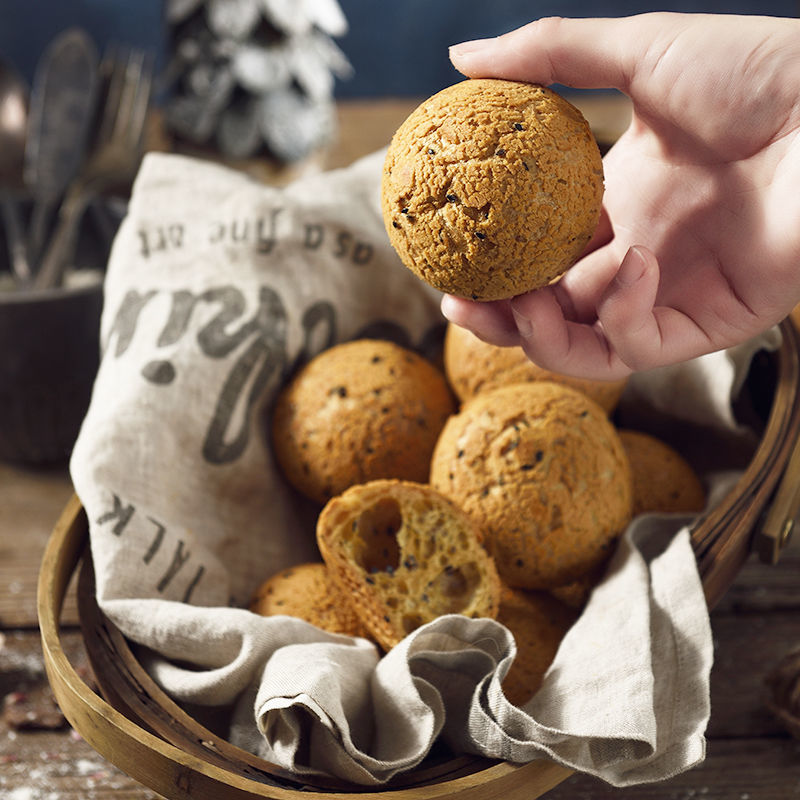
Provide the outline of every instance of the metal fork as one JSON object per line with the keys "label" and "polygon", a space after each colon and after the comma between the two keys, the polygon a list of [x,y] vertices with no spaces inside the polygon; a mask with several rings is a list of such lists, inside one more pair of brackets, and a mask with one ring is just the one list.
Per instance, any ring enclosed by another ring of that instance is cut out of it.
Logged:
{"label": "metal fork", "polygon": [[154,76],[153,57],[148,53],[134,49],[110,47],[99,69],[107,87],[94,146],[83,167],[68,189],[59,209],[56,227],[33,282],[33,288],[42,289],[60,286],[67,268],[75,255],[79,229],[84,214],[91,203],[100,193],[114,187],[129,184],[141,163],[146,123]]}

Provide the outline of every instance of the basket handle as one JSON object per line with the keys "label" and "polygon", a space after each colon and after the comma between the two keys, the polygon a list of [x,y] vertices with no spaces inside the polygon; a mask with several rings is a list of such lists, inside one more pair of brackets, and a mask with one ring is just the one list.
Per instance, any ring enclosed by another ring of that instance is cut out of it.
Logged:
{"label": "basket handle", "polygon": [[793,446],[786,468],[781,478],[773,500],[761,524],[757,529],[753,545],[761,561],[772,565],[777,564],[783,549],[788,545],[795,527],[800,521],[800,439]]}

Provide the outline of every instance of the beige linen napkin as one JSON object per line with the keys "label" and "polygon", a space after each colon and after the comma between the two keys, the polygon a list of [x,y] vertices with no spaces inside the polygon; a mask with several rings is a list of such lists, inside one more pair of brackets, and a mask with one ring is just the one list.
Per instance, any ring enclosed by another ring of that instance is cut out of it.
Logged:
{"label": "beige linen napkin", "polygon": [[[288,565],[316,557],[313,512],[287,488],[270,455],[267,431],[269,403],[294,367],[329,345],[360,336],[387,336],[424,352],[442,330],[437,296],[402,266],[387,241],[379,209],[380,152],[343,170],[305,177],[283,189],[266,187],[223,167],[177,156],[151,153],[145,160],[109,261],[102,326],[103,353],[91,403],[70,463],[74,484],[87,512],[99,604],[128,637],[144,647],[142,659],[159,684],[179,702],[234,708],[230,740],[301,774],[335,776],[372,786],[420,763],[440,735],[455,749],[521,762],[546,756],[619,785],[664,779],[703,759],[712,648],[707,612],[684,517],[642,518],[626,532],[608,574],[564,642],[539,692],[523,710],[509,705],[499,687],[516,650],[510,633],[495,621],[446,616],[413,633],[384,657],[367,641],[332,635],[289,617],[261,618],[241,608],[263,579]],[[654,406],[667,386],[679,379],[686,412],[736,429],[730,405],[754,350],[775,345],[775,336],[659,374],[637,376],[630,387],[637,409]]]}

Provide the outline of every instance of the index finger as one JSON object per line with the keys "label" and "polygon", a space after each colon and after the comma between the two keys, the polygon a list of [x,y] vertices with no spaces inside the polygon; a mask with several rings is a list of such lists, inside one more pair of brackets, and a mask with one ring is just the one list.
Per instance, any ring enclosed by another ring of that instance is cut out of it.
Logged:
{"label": "index finger", "polygon": [[639,15],[634,17],[578,19],[552,17],[542,18],[499,37],[463,43],[450,48],[450,58],[455,68],[468,77],[494,77],[546,85],[557,83],[576,88],[614,88],[626,92],[632,77],[639,48],[648,35],[653,33],[651,15]]}

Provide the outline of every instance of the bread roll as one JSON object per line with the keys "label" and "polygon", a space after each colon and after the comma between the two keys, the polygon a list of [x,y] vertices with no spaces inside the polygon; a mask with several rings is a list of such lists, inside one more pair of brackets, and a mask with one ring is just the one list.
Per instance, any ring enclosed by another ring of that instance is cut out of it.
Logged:
{"label": "bread roll", "polygon": [[512,385],[476,395],[448,420],[434,450],[431,467],[431,485],[464,509],[483,531],[501,577],[512,588],[551,589],[581,579],[603,564],[612,552],[617,539],[631,519],[633,504],[632,474],[629,462],[616,430],[601,407],[581,392],[563,385],[543,381]]}
{"label": "bread roll", "polygon": [[603,193],[603,164],[597,144],[581,112],[555,92],[542,86],[496,79],[471,79],[452,85],[422,103],[397,130],[388,148],[382,182],[382,210],[388,237],[404,264],[422,279],[441,291],[477,300],[500,300],[549,284],[575,262],[594,233],[599,220]]}
{"label": "bread roll", "polygon": [[444,372],[458,400],[466,401],[476,394],[511,384],[545,380],[563,384],[579,390],[594,400],[609,414],[614,411],[627,384],[628,378],[608,381],[585,379],[563,375],[546,370],[531,362],[521,347],[499,347],[483,341],[466,329],[448,322],[445,336],[443,356]]}
{"label": "bread roll", "polygon": [[442,615],[453,613],[473,617],[496,617],[499,603],[500,583],[494,564],[482,545],[479,528],[460,508],[427,485],[404,481],[378,480],[352,487],[326,504],[318,520],[317,539],[321,554],[341,592],[348,596],[364,624],[378,643],[388,650],[414,630]]}
{"label": "bread roll", "polygon": [[341,344],[322,352],[301,369],[277,397],[271,421],[273,452],[287,480],[302,493],[321,505],[351,485],[383,477],[426,482],[433,448],[444,422],[454,408],[454,399],[442,372],[415,352],[388,341],[361,339]]}
{"label": "bread roll", "polygon": [[341,594],[337,586],[331,579],[327,568],[323,562],[307,562],[285,569],[267,579],[254,593],[249,606],[250,610],[263,616],[285,615],[300,618],[328,632],[365,637],[369,636],[347,597]]}

